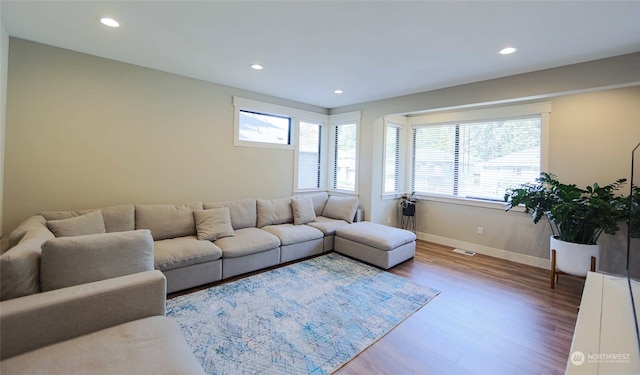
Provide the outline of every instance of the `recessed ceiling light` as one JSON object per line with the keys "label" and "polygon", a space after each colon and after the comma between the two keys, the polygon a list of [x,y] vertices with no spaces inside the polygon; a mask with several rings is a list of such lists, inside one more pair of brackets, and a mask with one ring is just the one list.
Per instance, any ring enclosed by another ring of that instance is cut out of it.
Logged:
{"label": "recessed ceiling light", "polygon": [[263,68],[263,66],[259,64],[255,64],[251,65],[251,68],[255,70],[262,70]]}
{"label": "recessed ceiling light", "polygon": [[511,54],[515,52],[516,50],[516,48],[510,47],[506,47],[508,48],[501,49],[499,52],[500,54],[505,55]]}
{"label": "recessed ceiling light", "polygon": [[338,89],[333,92],[336,94],[342,94],[343,92],[343,90]]}
{"label": "recessed ceiling light", "polygon": [[120,26],[119,22],[111,18],[105,17],[104,17],[100,19],[100,21],[102,24],[107,26],[116,28]]}

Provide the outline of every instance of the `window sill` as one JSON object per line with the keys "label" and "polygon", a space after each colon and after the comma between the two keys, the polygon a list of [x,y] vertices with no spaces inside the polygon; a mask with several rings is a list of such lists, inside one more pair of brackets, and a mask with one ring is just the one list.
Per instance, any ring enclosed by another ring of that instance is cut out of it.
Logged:
{"label": "window sill", "polygon": [[[430,195],[418,195],[417,197],[419,201],[431,201],[435,202],[468,206],[502,210],[503,211],[505,210],[506,202],[498,202],[481,200],[475,199],[461,198],[444,196]],[[521,212],[525,211],[523,207],[517,207],[511,211]]]}

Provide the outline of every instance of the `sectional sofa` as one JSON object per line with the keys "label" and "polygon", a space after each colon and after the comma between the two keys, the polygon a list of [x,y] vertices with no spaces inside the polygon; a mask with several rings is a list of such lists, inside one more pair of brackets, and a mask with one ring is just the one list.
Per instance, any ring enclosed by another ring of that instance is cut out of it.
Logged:
{"label": "sectional sofa", "polygon": [[0,255],[0,301],[41,292],[40,259],[43,244],[56,237],[61,238],[149,229],[154,241],[154,267],[165,275],[167,282],[167,293],[178,291],[333,250],[335,230],[352,222],[356,216],[358,199],[354,197],[336,197],[323,192],[299,196],[276,199],[248,199],[211,203],[193,202],[185,204],[123,205],[88,210],[47,212],[29,218],[10,234],[8,251]]}
{"label": "sectional sofa", "polygon": [[329,196],[324,192],[301,196],[273,199],[247,199],[226,202],[142,205],[123,205],[76,211],[44,212],[29,218],[10,234],[8,250],[0,256],[0,312],[1,336],[0,367],[3,373],[139,373],[166,373],[201,374],[202,370],[191,354],[174,322],[164,316],[166,293],[193,287],[332,250],[335,230],[354,222],[358,204],[357,198]]}

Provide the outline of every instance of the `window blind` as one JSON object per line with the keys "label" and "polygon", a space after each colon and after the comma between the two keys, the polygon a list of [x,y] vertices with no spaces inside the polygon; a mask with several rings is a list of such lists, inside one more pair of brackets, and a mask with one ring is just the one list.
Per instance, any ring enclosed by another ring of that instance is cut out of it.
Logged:
{"label": "window blind", "polygon": [[356,144],[357,140],[356,125],[354,122],[335,125],[334,140],[333,138],[334,145],[332,185],[332,189],[351,191],[355,191],[356,167]]}
{"label": "window blind", "polygon": [[322,154],[321,150],[322,128],[322,124],[318,123],[304,122],[301,121],[299,125],[299,141],[297,185],[299,189],[313,189],[321,187],[321,162]]}
{"label": "window blind", "polygon": [[400,128],[396,126],[386,126],[385,159],[384,182],[384,192],[387,193],[399,192],[400,186]]}
{"label": "window blind", "polygon": [[417,125],[413,127],[412,167],[412,187],[416,192],[457,196],[472,199],[502,201],[506,188],[535,180],[540,171],[541,123],[541,116],[529,116],[502,120],[480,121],[431,125]]}

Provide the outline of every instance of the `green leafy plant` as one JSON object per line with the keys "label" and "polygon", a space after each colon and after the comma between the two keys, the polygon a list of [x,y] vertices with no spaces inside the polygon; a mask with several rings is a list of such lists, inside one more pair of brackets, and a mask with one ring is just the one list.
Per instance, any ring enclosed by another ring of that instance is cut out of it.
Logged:
{"label": "green leafy plant", "polygon": [[543,171],[535,183],[527,183],[515,188],[507,189],[505,195],[506,211],[523,204],[526,213],[531,214],[533,223],[538,223],[542,218],[546,217],[554,236],[563,241],[581,244],[596,244],[599,237],[603,232],[612,235],[619,230],[619,222],[626,221],[628,212],[628,199],[615,193],[626,183],[626,179],[619,179],[615,182],[605,186],[601,186],[597,183],[582,189],[573,184],[564,184],[557,180],[556,176]]}
{"label": "green leafy plant", "polygon": [[640,238],[640,187],[632,185],[632,192],[627,201],[629,214],[628,221],[629,219],[629,233],[630,237],[635,238]]}

